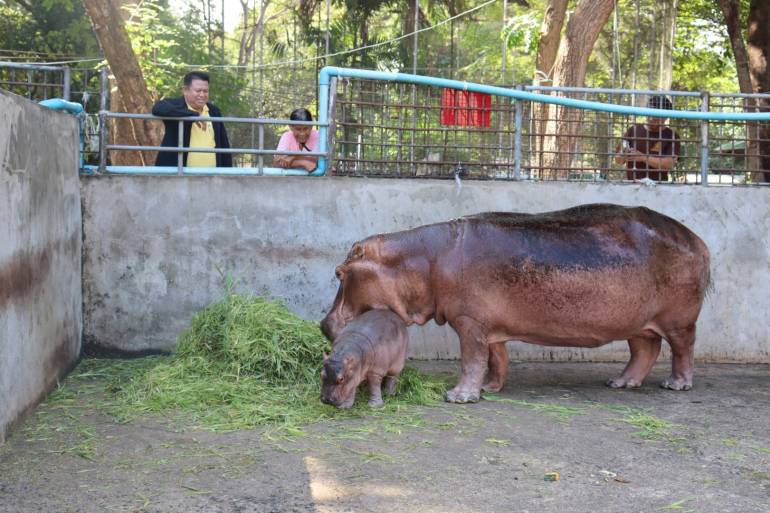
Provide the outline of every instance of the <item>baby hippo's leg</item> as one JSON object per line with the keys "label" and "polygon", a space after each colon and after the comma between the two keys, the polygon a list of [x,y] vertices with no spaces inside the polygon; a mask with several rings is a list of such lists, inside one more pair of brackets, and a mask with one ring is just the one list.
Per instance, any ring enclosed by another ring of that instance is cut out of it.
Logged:
{"label": "baby hippo's leg", "polygon": [[394,395],[395,391],[395,387],[397,382],[397,376],[384,376],[382,386],[385,395],[390,396]]}
{"label": "baby hippo's leg", "polygon": [[381,394],[381,387],[383,376],[371,374],[367,376],[367,380],[369,391],[369,397],[368,406],[375,408],[384,406]]}

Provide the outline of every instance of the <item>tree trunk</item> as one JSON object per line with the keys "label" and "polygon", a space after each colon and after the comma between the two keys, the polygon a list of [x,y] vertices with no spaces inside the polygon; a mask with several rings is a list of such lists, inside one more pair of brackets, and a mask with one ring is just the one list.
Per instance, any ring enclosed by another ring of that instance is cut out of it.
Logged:
{"label": "tree trunk", "polygon": [[[754,91],[750,75],[748,54],[742,33],[740,19],[740,0],[718,0],[721,9],[724,17],[724,22],[728,33],[735,62],[739,86],[741,93],[750,93]],[[756,173],[760,168],[758,139],[759,133],[759,124],[754,122],[747,122],[746,126],[747,134],[746,158],[747,166],[753,181],[759,180],[760,176]],[[756,112],[754,100],[746,98],[744,102],[744,109],[748,112]]]}
{"label": "tree trunk", "polygon": [[753,90],[749,68],[749,61],[747,51],[741,31],[740,20],[740,0],[718,0],[720,6],[724,16],[724,20],[731,44],[732,49],[735,60],[739,85],[741,93],[751,93]]}
{"label": "tree trunk", "polygon": [[[151,111],[153,103],[127,33],[125,27],[124,20],[117,0],[83,0],[83,4],[92,24],[97,38],[112,72],[123,104],[126,112],[137,113],[146,113]],[[134,120],[127,125],[131,130],[118,130],[114,143],[120,144],[157,146],[160,140],[158,127],[140,120]],[[136,165],[145,165],[152,164],[153,152],[138,153],[116,152],[112,160],[113,164]]]}
{"label": "tree trunk", "polygon": [[[535,85],[552,85],[552,72],[558,50],[567,7],[568,0],[550,0],[545,12],[540,31],[534,81]],[[535,153],[537,160],[537,168],[542,169],[544,165],[544,156],[543,147],[544,141],[543,134],[546,128],[546,121],[549,111],[548,104],[540,103],[532,106],[532,113],[535,125]]]}
{"label": "tree trunk", "polygon": [[[770,4],[765,0],[751,0],[748,19],[748,55],[750,75],[755,93],[770,93],[770,47]],[[755,178],[762,181],[770,182],[770,123],[760,123],[759,134],[759,143],[760,163],[763,173],[756,173]],[[762,98],[759,102],[759,110],[765,112],[770,111],[770,101]]]}
{"label": "tree trunk", "polygon": [[256,24],[249,25],[249,15],[248,0],[239,0],[242,8],[243,26],[243,30],[241,34],[238,58],[238,66],[246,66],[250,61],[254,51],[256,38]]}
{"label": "tree trunk", "polygon": [[[607,22],[614,7],[614,0],[580,0],[568,23],[556,57],[554,73],[554,85],[561,87],[583,86],[589,58],[600,32]],[[577,109],[551,105],[549,110],[544,147],[547,172],[545,178],[568,179],[572,158],[576,145],[576,136],[580,127],[581,111]]]}
{"label": "tree trunk", "polygon": [[564,22],[568,0],[550,0],[545,12],[543,21],[540,30],[538,46],[538,52],[536,62],[535,81],[539,82],[545,80],[551,81],[553,68],[558,50],[561,37],[561,33]]}
{"label": "tree trunk", "polygon": [[676,28],[677,0],[664,0],[663,5],[661,39],[660,38],[659,56],[658,89],[663,90],[670,90],[672,83],[673,51],[673,44]]}

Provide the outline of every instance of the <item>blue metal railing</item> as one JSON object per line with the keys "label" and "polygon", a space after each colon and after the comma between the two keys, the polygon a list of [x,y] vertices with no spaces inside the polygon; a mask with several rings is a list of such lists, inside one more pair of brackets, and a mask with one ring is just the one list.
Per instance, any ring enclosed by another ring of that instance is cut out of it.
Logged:
{"label": "blue metal railing", "polygon": [[[320,70],[319,81],[319,93],[320,153],[328,153],[328,131],[329,99],[333,78],[352,78],[377,81],[400,82],[410,84],[454,89],[500,96],[518,100],[559,105],[573,108],[634,116],[639,116],[699,120],[705,125],[710,121],[734,121],[763,122],[770,121],[770,112],[711,112],[704,103],[700,111],[657,109],[599,102],[528,92],[522,88],[512,89],[469,82],[402,73],[332,67],[325,67]],[[520,139],[517,134],[515,153],[515,178],[519,178],[521,155]],[[701,172],[703,184],[707,184],[707,152],[703,159]],[[327,167],[326,158],[320,157],[318,163],[318,169],[323,175]],[[517,129],[516,133],[520,134],[520,110],[517,103],[516,115]],[[571,88],[572,90],[596,91],[588,88]],[[549,88],[555,91],[564,88]],[[699,93],[681,93],[691,95]],[[707,141],[703,140],[704,148]]]}

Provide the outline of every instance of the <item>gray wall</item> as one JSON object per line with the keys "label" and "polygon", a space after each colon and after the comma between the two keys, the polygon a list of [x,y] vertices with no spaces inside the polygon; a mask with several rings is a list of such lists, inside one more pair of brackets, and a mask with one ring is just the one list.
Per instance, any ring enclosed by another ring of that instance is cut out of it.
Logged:
{"label": "gray wall", "polygon": [[[222,295],[220,270],[240,279],[239,290],[283,299],[292,310],[307,318],[319,320],[331,305],[336,289],[333,268],[342,260],[353,242],[370,234],[398,230],[481,211],[500,210],[539,212],[592,202],[611,202],[629,205],[645,205],[682,221],[704,239],[712,252],[714,290],[703,309],[698,326],[697,358],[710,361],[770,362],[770,188],[739,188],[663,185],[542,183],[464,182],[460,188],[448,181],[335,178],[234,177],[83,177],[85,248],[85,343],[101,350],[135,352],[172,349],[178,335],[194,313]],[[626,360],[628,347],[622,341],[598,349],[550,348],[520,343],[507,344],[512,357],[521,359]],[[458,344],[450,328],[432,325],[411,329],[410,356],[420,358],[457,358]]]}
{"label": "gray wall", "polygon": [[0,443],[4,439],[11,426],[36,405],[79,356],[82,326],[81,261],[81,220],[77,122],[72,116],[42,108],[20,97],[0,92]]}

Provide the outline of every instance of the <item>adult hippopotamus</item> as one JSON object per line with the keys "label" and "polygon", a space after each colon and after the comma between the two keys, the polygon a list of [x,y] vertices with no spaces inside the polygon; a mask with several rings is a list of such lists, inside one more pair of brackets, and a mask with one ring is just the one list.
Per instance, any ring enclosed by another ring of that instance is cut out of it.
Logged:
{"label": "adult hippopotamus", "polygon": [[632,356],[621,375],[606,382],[611,388],[640,387],[656,360],[664,337],[672,349],[672,373],[660,386],[675,390],[688,390],[692,387],[695,326],[710,280],[709,252],[703,241],[680,222],[647,208],[592,203],[559,211],[536,214],[506,213],[484,213],[390,234],[375,235],[355,243],[343,263],[335,269],[340,285],[331,310],[321,323],[322,331],[332,340],[347,323],[369,309],[391,309],[408,324],[423,324],[433,318],[439,326],[447,321],[459,336],[462,366],[460,382],[445,394],[449,402],[476,402],[482,389],[495,392],[502,387],[507,369],[506,341],[517,340],[548,346],[594,347],[627,338]]}

